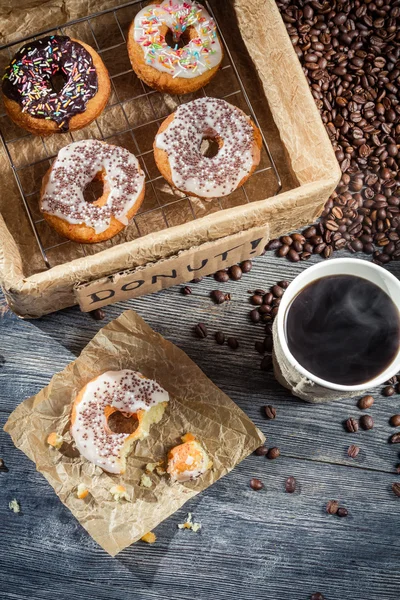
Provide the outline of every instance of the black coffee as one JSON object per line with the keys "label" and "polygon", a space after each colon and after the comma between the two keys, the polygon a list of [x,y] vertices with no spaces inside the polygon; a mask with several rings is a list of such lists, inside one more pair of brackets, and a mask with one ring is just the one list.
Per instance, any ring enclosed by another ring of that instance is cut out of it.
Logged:
{"label": "black coffee", "polygon": [[349,275],[338,275],[321,278],[306,286],[294,299],[288,309],[286,321],[286,332],[288,345],[291,353],[304,368],[324,380],[343,385],[357,385],[367,382],[377,376],[389,366],[398,352],[400,336],[400,323],[399,312],[390,297],[376,285],[362,278]]}

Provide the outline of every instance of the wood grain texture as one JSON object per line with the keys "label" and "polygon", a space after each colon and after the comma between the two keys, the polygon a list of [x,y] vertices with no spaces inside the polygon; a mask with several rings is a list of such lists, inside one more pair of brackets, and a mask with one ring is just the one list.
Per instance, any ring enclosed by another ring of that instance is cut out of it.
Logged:
{"label": "wood grain texture", "polygon": [[[106,319],[99,323],[74,308],[34,321],[22,321],[7,311],[0,320],[0,427],[18,403],[41,389],[55,373],[72,361],[100,328],[127,308],[134,309],[157,331],[182,348],[262,429],[270,446],[280,446],[282,456],[273,462],[253,455],[156,529],[156,545],[136,544],[113,559],[103,552],[69,513],[31,462],[11,444],[10,437],[0,430],[0,456],[5,460],[10,472],[0,474],[1,569],[0,582],[1,600],[68,600],[73,596],[85,600],[119,600],[123,596],[137,600],[189,600],[230,599],[302,600],[319,590],[330,600],[397,600],[399,596],[400,525],[399,520],[400,500],[391,492],[391,483],[399,479],[394,470],[399,460],[399,448],[386,442],[394,430],[387,421],[392,414],[400,412],[400,395],[385,399],[377,389],[372,392],[377,401],[369,411],[376,423],[373,430],[352,435],[344,431],[342,421],[349,416],[361,416],[355,398],[326,405],[310,405],[292,398],[274,380],[272,374],[259,370],[261,357],[254,349],[254,341],[263,339],[263,326],[250,323],[247,290],[268,286],[281,279],[290,279],[317,259],[294,265],[269,254],[254,261],[253,270],[240,281],[218,284],[210,277],[192,286],[193,294],[183,297],[176,288],[106,308]],[[325,502],[335,497],[351,512],[347,520],[325,514]],[[215,343],[212,334],[219,329],[238,338],[241,346],[235,351]],[[176,528],[190,510],[203,527],[199,534]],[[233,301],[221,306],[212,305],[208,293],[216,288],[231,292]],[[206,340],[195,339],[192,328],[199,320],[207,324],[210,334]],[[293,496],[284,492],[284,481],[290,474],[297,478],[298,488]],[[267,422],[260,409],[267,403],[277,407],[277,419]],[[266,487],[255,493],[247,485],[252,476],[262,479]],[[354,442],[362,448],[357,460],[347,458],[347,447]],[[22,513],[16,516],[7,506],[12,497],[21,501]],[[388,269],[400,277],[400,265],[393,263]]]}

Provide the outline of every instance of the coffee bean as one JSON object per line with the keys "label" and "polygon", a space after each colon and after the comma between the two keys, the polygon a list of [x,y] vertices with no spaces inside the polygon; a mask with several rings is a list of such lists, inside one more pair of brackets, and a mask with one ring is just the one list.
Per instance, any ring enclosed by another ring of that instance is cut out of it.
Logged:
{"label": "coffee bean", "polygon": [[258,306],[262,304],[263,302],[263,297],[260,295],[254,294],[251,298],[250,300],[252,304]]}
{"label": "coffee bean", "polygon": [[203,279],[203,277],[199,277],[197,278],[193,278],[195,279],[191,280],[191,283],[196,284],[202,281]]}
{"label": "coffee bean", "polygon": [[237,350],[239,346],[239,344],[238,340],[234,337],[228,337],[227,339],[227,343],[230,348],[234,350]]}
{"label": "coffee bean", "polygon": [[358,403],[358,407],[362,410],[365,410],[371,407],[374,403],[374,398],[370,395],[366,395],[359,399]]}
{"label": "coffee bean", "polygon": [[292,238],[289,236],[282,236],[280,239],[283,245],[287,245],[290,246],[293,242]]}
{"label": "coffee bean", "polygon": [[282,245],[277,251],[277,255],[280,257],[284,257],[289,253],[290,247],[289,245]]}
{"label": "coffee bean", "polygon": [[318,592],[317,592],[311,595],[310,600],[326,600],[322,593]]}
{"label": "coffee bean", "polygon": [[253,490],[257,491],[261,490],[264,486],[260,479],[254,478],[252,478],[250,481],[250,486]]}
{"label": "coffee bean", "polygon": [[278,239],[271,239],[266,246],[266,250],[268,251],[272,251],[276,250],[282,246],[282,244],[280,240]]}
{"label": "coffee bean", "polygon": [[210,292],[210,296],[212,300],[215,304],[220,304],[224,303],[227,299],[226,294],[223,292],[219,290],[214,290]]}
{"label": "coffee bean", "polygon": [[215,339],[218,345],[223,345],[225,341],[225,336],[223,332],[221,331],[217,331],[215,334]]}
{"label": "coffee bean", "polygon": [[264,293],[263,300],[264,304],[271,304],[274,298],[273,293],[269,292],[265,294]]}
{"label": "coffee bean", "polygon": [[260,366],[261,370],[266,371],[270,370],[272,366],[272,359],[271,355],[267,355],[269,354],[265,355],[261,362]]}
{"label": "coffee bean", "polygon": [[266,336],[264,339],[263,345],[266,352],[272,352],[273,346],[273,340],[272,336]]}
{"label": "coffee bean", "polygon": [[333,515],[337,513],[339,507],[339,503],[335,500],[331,500],[327,503],[326,508],[326,510],[328,514],[332,514]]}
{"label": "coffee bean", "polygon": [[103,320],[105,317],[106,316],[104,310],[100,308],[94,310],[89,313],[95,320]]}
{"label": "coffee bean", "polygon": [[249,312],[250,318],[253,323],[257,323],[261,320],[261,316],[256,308]]}
{"label": "coffee bean", "polygon": [[287,493],[294,493],[296,489],[296,479],[292,476],[291,476],[287,478],[285,482],[285,489]]}
{"label": "coffee bean", "polygon": [[261,354],[265,354],[265,350],[264,343],[259,341],[256,341],[255,344],[255,350]]}
{"label": "coffee bean", "polygon": [[289,281],[284,280],[280,280],[282,281],[279,281],[277,285],[283,289],[286,290],[289,285]]}
{"label": "coffee bean", "polygon": [[395,444],[400,443],[400,433],[396,433],[392,435],[389,440],[389,443]]}
{"label": "coffee bean", "polygon": [[228,271],[231,279],[235,281],[237,281],[241,279],[242,275],[242,271],[239,265],[232,265],[234,266],[230,267]]}
{"label": "coffee bean", "polygon": [[298,262],[300,259],[300,257],[297,251],[292,248],[290,248],[287,254],[288,258],[293,262]]}
{"label": "coffee bean", "polygon": [[348,511],[347,509],[343,507],[339,507],[337,512],[337,516],[342,517],[347,517],[348,515]]}
{"label": "coffee bean", "polygon": [[372,417],[369,415],[365,415],[361,416],[359,421],[361,428],[365,430],[369,430],[373,428],[374,424]]}
{"label": "coffee bean", "polygon": [[264,406],[264,412],[267,419],[271,420],[276,418],[276,408],[271,405],[268,405]]}
{"label": "coffee bean", "polygon": [[204,323],[198,323],[195,327],[195,333],[198,338],[203,339],[207,337],[208,333],[206,326]]}
{"label": "coffee bean", "polygon": [[398,483],[393,483],[392,486],[392,490],[395,495],[399,497],[400,497],[400,484]]}
{"label": "coffee bean", "polygon": [[0,460],[0,472],[9,472],[9,470],[5,464],[4,460],[1,457]]}
{"label": "coffee bean", "polygon": [[400,474],[400,463],[396,465],[396,473],[399,474]]}
{"label": "coffee bean", "polygon": [[272,311],[272,307],[269,305],[263,304],[258,308],[258,312],[262,315],[265,315],[271,313]]}
{"label": "coffee bean", "polygon": [[223,270],[218,270],[214,275],[214,279],[219,282],[227,282],[229,279],[229,275],[227,271]]}
{"label": "coffee bean", "polygon": [[392,425],[394,427],[400,427],[400,415],[398,414],[394,415],[390,418],[390,425]]}
{"label": "coffee bean", "polygon": [[383,388],[382,393],[384,396],[388,397],[392,396],[395,392],[395,388],[392,386],[387,386]]}
{"label": "coffee bean", "polygon": [[344,424],[346,430],[351,433],[357,432],[359,427],[358,428],[358,424],[357,420],[352,417],[351,417],[347,419]]}
{"label": "coffee bean", "polygon": [[268,459],[273,460],[279,457],[280,456],[280,452],[279,448],[275,447],[273,447],[268,450],[267,457]]}
{"label": "coffee bean", "polygon": [[360,449],[358,446],[354,445],[350,445],[347,452],[349,457],[354,458],[356,458],[358,455],[360,451]]}
{"label": "coffee bean", "polygon": [[283,289],[278,285],[274,285],[271,289],[272,294],[277,298],[280,298],[284,293],[284,289]]}
{"label": "coffee bean", "polygon": [[180,288],[181,292],[184,296],[190,295],[192,294],[192,290],[189,286],[185,286],[182,288]]}
{"label": "coffee bean", "polygon": [[255,455],[260,456],[266,456],[266,455],[268,452],[268,448],[264,445],[259,447],[254,451],[254,453]]}
{"label": "coffee bean", "polygon": [[248,273],[251,271],[252,267],[252,261],[250,260],[245,260],[247,261],[243,261],[240,265],[240,267],[243,273]]}

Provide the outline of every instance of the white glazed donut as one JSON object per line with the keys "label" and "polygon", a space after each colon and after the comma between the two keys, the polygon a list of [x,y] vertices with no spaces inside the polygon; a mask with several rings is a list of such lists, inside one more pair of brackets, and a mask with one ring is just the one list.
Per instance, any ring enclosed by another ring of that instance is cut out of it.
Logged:
{"label": "white glazed donut", "polygon": [[[74,241],[84,243],[93,243],[106,240],[112,237],[124,228],[140,207],[144,196],[144,175],[135,156],[126,149],[91,139],[72,143],[61,149],[56,159],[43,179],[40,202],[40,208],[46,220],[62,235]],[[103,195],[94,202],[87,202],[84,197],[85,187],[96,178],[103,182]]]}
{"label": "white glazed donut", "polygon": [[[261,135],[254,123],[238,108],[221,99],[213,98],[200,98],[179,106],[176,111],[163,122],[155,138],[154,147],[155,160],[161,173],[168,182],[182,192],[203,198],[212,198],[226,196],[242,185],[260,162]],[[212,158],[202,155],[201,148],[203,139],[215,139],[219,147],[218,153]]]}
{"label": "white glazed donut", "polygon": [[[156,382],[146,378],[140,373],[130,370],[105,372],[88,383],[79,393],[73,404],[71,419],[71,434],[80,453],[88,460],[106,471],[113,473],[124,473],[126,468],[126,457],[130,450],[134,441],[142,439],[148,435],[151,425],[160,422],[169,399],[169,394]],[[113,433],[108,426],[108,420],[111,414],[118,411],[126,415],[134,415],[138,422],[138,428],[132,433]]]}
{"label": "white glazed donut", "polygon": [[[165,0],[161,3],[149,4],[137,14],[131,26],[128,37],[128,50],[133,69],[150,86],[160,90],[178,94],[193,92],[206,84],[217,71],[222,61],[223,52],[214,21],[202,5],[192,0]],[[173,40],[172,45],[168,45],[166,38],[169,29]],[[180,49],[178,45],[180,41],[184,44]]]}

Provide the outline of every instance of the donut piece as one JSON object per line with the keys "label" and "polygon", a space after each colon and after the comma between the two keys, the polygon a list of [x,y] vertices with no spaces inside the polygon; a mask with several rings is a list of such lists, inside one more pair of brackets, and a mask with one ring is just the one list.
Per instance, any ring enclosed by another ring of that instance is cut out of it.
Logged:
{"label": "donut piece", "polygon": [[[218,70],[223,58],[222,45],[213,19],[202,5],[192,0],[164,0],[163,2],[148,5],[137,14],[129,30],[127,46],[133,70],[147,85],[158,90],[173,94],[184,94],[195,91],[208,83]],[[169,31],[172,39],[171,45],[167,44],[166,37]]]}
{"label": "donut piece", "polygon": [[[107,69],[97,52],[84,42],[64,36],[49,36],[28,43],[19,50],[5,70],[2,86],[5,109],[12,120],[19,126],[36,135],[46,135],[76,130],[85,127],[100,115],[107,103],[111,88]],[[65,79],[65,84],[58,93],[52,86],[52,79],[55,75]]]}
{"label": "donut piece", "polygon": [[[142,439],[148,435],[152,424],[159,423],[169,400],[169,394],[155,381],[148,379],[138,372],[128,370],[120,371],[108,371],[90,381],[79,393],[74,402],[71,417],[71,434],[79,451],[86,459],[110,473],[124,473],[126,469],[126,458],[136,440]],[[132,433],[113,433],[108,426],[108,418],[116,411],[135,418],[138,424],[137,429]]]}
{"label": "donut piece", "polygon": [[[135,156],[126,149],[92,139],[72,143],[60,150],[56,159],[43,179],[40,198],[40,209],[48,223],[61,235],[73,241],[83,243],[96,243],[110,239],[122,230],[138,210],[143,200],[145,191],[144,181],[145,177]],[[85,187],[96,178],[103,182],[103,195],[93,202],[86,201],[84,197]]]}
{"label": "donut piece", "polygon": [[[260,132],[253,122],[238,108],[221,99],[205,97],[197,99],[182,105],[161,124],[154,142],[154,155],[157,166],[163,176],[172,186],[185,193],[205,199],[226,196],[244,184],[259,163],[262,140]],[[218,145],[218,153],[212,157],[203,156],[201,149],[203,140],[215,140]]]}
{"label": "donut piece", "polygon": [[171,449],[168,455],[168,462],[167,471],[173,481],[184,482],[195,479],[204,473],[212,467],[212,462],[204,448],[197,440],[193,434],[187,433],[182,438],[183,443]]}

